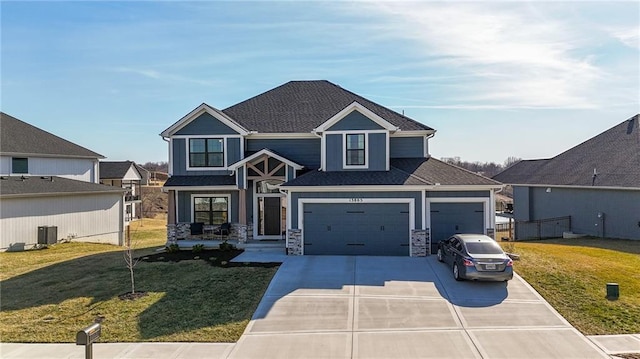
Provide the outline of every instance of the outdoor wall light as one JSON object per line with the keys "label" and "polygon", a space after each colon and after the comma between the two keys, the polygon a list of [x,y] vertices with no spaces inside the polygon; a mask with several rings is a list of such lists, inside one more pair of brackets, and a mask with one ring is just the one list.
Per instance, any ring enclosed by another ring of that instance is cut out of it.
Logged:
{"label": "outdoor wall light", "polygon": [[546,193],[551,193],[552,191],[553,190],[549,187],[547,188],[546,189]]}

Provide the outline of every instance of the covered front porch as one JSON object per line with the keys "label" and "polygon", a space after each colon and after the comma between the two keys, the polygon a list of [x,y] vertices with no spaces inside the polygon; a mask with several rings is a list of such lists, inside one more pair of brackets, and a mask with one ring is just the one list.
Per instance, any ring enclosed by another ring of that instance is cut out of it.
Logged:
{"label": "covered front porch", "polygon": [[[281,184],[295,177],[296,171],[302,167],[268,150],[262,150],[228,167],[227,174],[192,176],[172,176],[164,187],[169,192],[169,212],[167,228],[167,244],[177,244],[181,247],[191,247],[195,244],[203,244],[207,247],[217,247],[223,240],[242,248],[249,248],[259,245],[266,248],[285,248],[287,215],[287,195],[279,190]],[[223,225],[225,230],[220,230]]]}

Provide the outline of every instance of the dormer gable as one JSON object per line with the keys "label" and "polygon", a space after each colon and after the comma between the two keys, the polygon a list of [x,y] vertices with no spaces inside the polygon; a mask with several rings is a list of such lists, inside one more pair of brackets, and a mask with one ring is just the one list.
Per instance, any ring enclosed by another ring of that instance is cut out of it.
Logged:
{"label": "dormer gable", "polygon": [[175,123],[160,134],[161,136],[166,138],[175,135],[238,135],[245,136],[250,132],[223,112],[215,108],[203,103]]}
{"label": "dormer gable", "polygon": [[356,101],[355,101],[330,118],[318,127],[314,129],[314,132],[319,133],[326,131],[359,130],[375,130],[373,129],[384,130],[394,132],[398,130],[398,128],[365,107]]}

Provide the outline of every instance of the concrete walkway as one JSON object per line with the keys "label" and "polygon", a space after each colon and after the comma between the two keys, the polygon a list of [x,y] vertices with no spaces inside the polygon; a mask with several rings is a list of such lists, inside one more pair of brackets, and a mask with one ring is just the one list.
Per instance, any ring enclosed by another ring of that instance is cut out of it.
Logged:
{"label": "concrete walkway", "polygon": [[[518,276],[508,283],[454,282],[448,267],[436,261],[435,257],[421,258],[365,257],[310,257],[287,257],[268,288],[252,320],[238,343],[99,343],[94,345],[94,358],[189,358],[395,358],[606,358],[608,354],[640,352],[640,335],[584,337],[560,316],[525,282]],[[84,347],[71,344],[30,344],[4,343],[0,346],[0,358],[84,358]]]}

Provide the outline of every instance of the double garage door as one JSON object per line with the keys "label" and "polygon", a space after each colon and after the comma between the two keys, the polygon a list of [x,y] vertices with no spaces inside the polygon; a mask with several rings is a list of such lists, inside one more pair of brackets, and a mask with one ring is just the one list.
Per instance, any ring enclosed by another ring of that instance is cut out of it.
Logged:
{"label": "double garage door", "polygon": [[[405,203],[304,203],[303,230],[304,254],[311,255],[365,255],[408,256],[410,237],[409,205]],[[431,254],[437,251],[437,243],[456,233],[484,233],[484,207],[482,203],[430,203],[431,240]]]}
{"label": "double garage door", "polygon": [[410,235],[409,228],[409,205],[405,203],[305,203],[304,208],[303,229],[304,247],[304,254],[313,255],[369,255],[408,256]]}

